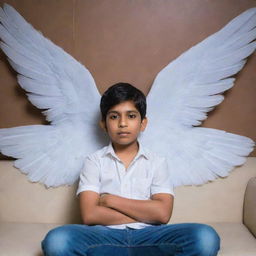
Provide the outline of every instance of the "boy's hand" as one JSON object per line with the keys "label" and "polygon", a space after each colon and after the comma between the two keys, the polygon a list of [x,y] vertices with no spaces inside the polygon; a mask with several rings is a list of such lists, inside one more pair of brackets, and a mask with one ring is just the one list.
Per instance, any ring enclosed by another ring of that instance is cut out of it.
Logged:
{"label": "boy's hand", "polygon": [[124,198],[116,195],[113,195],[108,193],[104,193],[100,195],[99,202],[99,206],[109,207],[110,209],[112,206],[112,202],[113,204],[115,200],[116,201]]}
{"label": "boy's hand", "polygon": [[84,224],[89,225],[114,225],[131,223],[138,222],[136,220],[118,211],[119,210],[112,209],[108,206],[109,207],[103,207],[114,201],[110,198],[114,197],[114,195],[108,194],[104,194],[100,195],[98,193],[91,191],[84,191],[79,194],[81,213]]}
{"label": "boy's hand", "polygon": [[99,201],[99,205],[102,206],[108,207],[108,199],[113,195],[106,193],[104,193],[100,195]]}
{"label": "boy's hand", "polygon": [[155,224],[153,223],[160,224],[158,223],[167,224],[171,216],[173,205],[173,196],[169,194],[162,193],[158,193],[153,195],[151,199],[145,200],[130,199],[110,194],[101,194],[99,200],[99,205],[108,208],[116,210],[123,214],[124,214],[140,222],[151,223]]}

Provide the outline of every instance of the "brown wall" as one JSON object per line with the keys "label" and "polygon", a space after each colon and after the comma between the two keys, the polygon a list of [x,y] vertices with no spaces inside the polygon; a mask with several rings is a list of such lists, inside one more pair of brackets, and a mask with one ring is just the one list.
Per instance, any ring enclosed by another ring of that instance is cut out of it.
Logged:
{"label": "brown wall", "polygon": [[[0,0],[1,6],[5,1],[14,7],[36,28],[55,43],[62,47],[87,67],[93,76],[101,93],[112,84],[121,81],[132,83],[147,94],[154,78],[159,71],[172,60],[190,47],[221,28],[231,19],[248,8],[256,6],[256,0],[140,0],[4,0]],[[239,74],[235,85],[229,92],[225,93],[226,98],[222,104],[209,114],[209,117],[202,126],[220,129],[246,136],[256,140],[256,85],[256,58],[255,53],[249,60],[246,66]],[[24,125],[45,123],[44,118],[38,110],[27,101],[24,91],[17,85],[15,73],[9,66],[3,53],[0,54],[0,128]],[[256,156],[256,150],[251,155]]]}

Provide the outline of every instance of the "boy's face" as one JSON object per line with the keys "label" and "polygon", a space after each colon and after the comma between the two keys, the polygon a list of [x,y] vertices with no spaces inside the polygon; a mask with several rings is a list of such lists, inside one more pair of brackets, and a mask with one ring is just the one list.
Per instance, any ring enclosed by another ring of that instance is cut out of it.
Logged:
{"label": "boy's face", "polygon": [[141,116],[139,112],[132,101],[126,101],[112,107],[108,112],[106,117],[106,121],[101,121],[101,125],[107,132],[114,146],[122,145],[123,146],[132,144],[137,142],[137,138],[140,132],[146,128],[147,123],[147,119],[145,118],[141,121]]}

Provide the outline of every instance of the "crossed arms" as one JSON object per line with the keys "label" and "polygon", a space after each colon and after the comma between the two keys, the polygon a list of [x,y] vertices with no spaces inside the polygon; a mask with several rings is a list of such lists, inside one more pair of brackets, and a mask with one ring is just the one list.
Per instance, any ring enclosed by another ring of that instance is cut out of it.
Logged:
{"label": "crossed arms", "polygon": [[142,222],[152,224],[164,224],[168,222],[171,216],[173,207],[173,196],[169,194],[163,193],[154,194],[151,199],[147,200],[141,200],[129,199],[122,197],[114,195],[109,194],[105,194],[99,195],[98,193],[91,191],[85,191],[79,194],[82,219],[85,225],[114,225],[131,223],[136,222]]}

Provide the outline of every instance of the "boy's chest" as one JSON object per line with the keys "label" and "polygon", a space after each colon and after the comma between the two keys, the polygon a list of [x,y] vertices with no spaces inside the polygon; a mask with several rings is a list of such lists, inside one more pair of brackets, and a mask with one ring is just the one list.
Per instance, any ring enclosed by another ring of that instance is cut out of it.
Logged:
{"label": "boy's chest", "polygon": [[100,180],[100,193],[108,193],[117,195],[128,198],[135,199],[143,199],[145,200],[150,198],[150,190],[153,179],[153,170],[150,165],[149,161],[145,160],[146,161],[134,162],[131,163],[127,169],[123,162],[115,161],[110,164],[108,163],[102,163],[103,165],[101,169]]}

